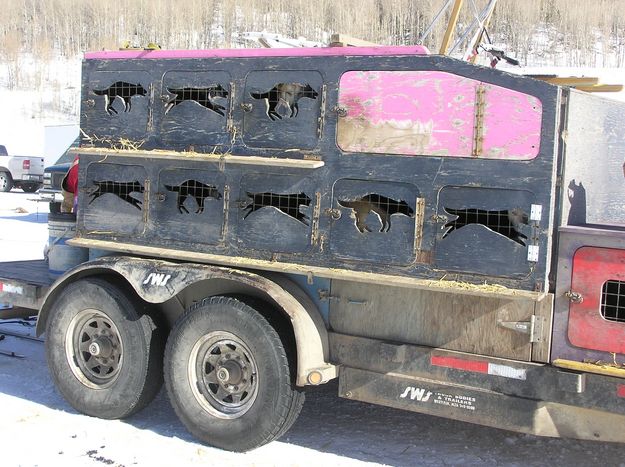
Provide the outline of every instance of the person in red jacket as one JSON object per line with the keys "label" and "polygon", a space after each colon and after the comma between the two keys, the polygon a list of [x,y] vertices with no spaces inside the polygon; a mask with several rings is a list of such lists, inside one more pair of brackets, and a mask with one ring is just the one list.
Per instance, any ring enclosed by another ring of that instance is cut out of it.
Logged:
{"label": "person in red jacket", "polygon": [[63,197],[63,201],[61,205],[61,212],[68,213],[75,213],[77,205],[78,183],[78,169],[79,157],[77,154],[69,170],[68,171],[63,180],[61,186]]}

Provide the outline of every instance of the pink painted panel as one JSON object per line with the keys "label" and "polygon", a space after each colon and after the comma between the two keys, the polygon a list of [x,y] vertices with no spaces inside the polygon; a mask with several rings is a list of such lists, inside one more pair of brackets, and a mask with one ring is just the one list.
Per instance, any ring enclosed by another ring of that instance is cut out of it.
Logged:
{"label": "pink painted panel", "polygon": [[535,97],[502,87],[486,84],[486,105],[484,123],[483,157],[498,159],[507,159],[512,158],[525,160],[534,158],[538,154],[540,142],[540,135],[542,116],[542,103]]}
{"label": "pink painted panel", "polygon": [[155,59],[208,58],[214,57],[221,58],[271,57],[306,56],[357,56],[370,55],[374,56],[393,55],[429,55],[429,50],[423,46],[378,46],[374,47],[329,47],[307,48],[269,48],[247,49],[221,49],[199,50],[126,50],[89,52],[85,53],[85,59]]}
{"label": "pink painted panel", "polygon": [[[433,155],[526,160],[536,157],[539,148],[542,108],[539,99],[518,92],[449,73],[434,71],[352,71],[342,75],[339,88],[339,105],[347,110],[347,114],[339,119],[337,131],[337,145],[346,151],[420,155]],[[477,94],[479,86],[483,88],[484,111],[481,148],[477,147],[478,156],[473,156],[476,149],[476,112]]]}

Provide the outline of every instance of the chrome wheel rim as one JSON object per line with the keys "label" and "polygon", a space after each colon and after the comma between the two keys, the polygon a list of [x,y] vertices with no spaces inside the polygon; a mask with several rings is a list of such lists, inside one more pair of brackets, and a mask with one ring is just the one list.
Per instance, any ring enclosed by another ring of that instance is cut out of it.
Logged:
{"label": "chrome wheel rim", "polygon": [[85,386],[95,389],[103,389],[112,385],[118,377],[122,367],[123,347],[118,329],[109,317],[100,310],[88,309],[80,312],[72,318],[66,333],[65,343],[67,360],[74,376]]}
{"label": "chrome wheel rim", "polygon": [[252,353],[242,340],[232,333],[221,331],[217,331],[202,336],[196,343],[191,352],[188,364],[188,374],[192,393],[202,408],[214,416],[223,419],[230,419],[237,418],[245,414],[252,406],[257,396],[258,390],[258,368]]}

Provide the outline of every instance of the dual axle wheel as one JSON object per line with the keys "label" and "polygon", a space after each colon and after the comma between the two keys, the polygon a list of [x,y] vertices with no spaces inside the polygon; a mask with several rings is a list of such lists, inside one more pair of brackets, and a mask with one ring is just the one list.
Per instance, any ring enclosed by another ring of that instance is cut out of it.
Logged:
{"label": "dual axle wheel", "polygon": [[130,416],[145,407],[156,395],[164,378],[170,400],[178,416],[192,434],[208,444],[234,451],[245,451],[262,445],[282,435],[295,421],[303,405],[304,393],[295,388],[285,346],[276,331],[258,311],[233,298],[212,297],[195,304],[178,320],[167,340],[163,361],[164,332],[143,309],[143,304],[120,287],[102,279],[82,279],[67,287],[53,305],[46,329],[48,363],[56,385],[69,403],[80,412],[103,418],[121,418]]}

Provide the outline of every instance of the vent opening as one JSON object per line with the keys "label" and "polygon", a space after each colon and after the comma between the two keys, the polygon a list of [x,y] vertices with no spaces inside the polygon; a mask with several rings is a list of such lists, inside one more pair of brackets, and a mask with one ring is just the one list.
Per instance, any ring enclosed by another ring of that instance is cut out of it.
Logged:
{"label": "vent opening", "polygon": [[277,194],[268,192],[258,193],[254,193],[246,192],[247,196],[252,200],[243,207],[245,213],[243,219],[247,218],[250,214],[260,209],[267,207],[272,207],[277,209],[283,213],[292,217],[305,225],[309,225],[310,218],[306,215],[299,211],[301,206],[307,207],[310,206],[311,198],[304,193],[290,194]]}
{"label": "vent opening", "polygon": [[625,322],[625,282],[614,280],[608,280],[603,285],[602,289],[601,310],[601,314],[603,318],[610,321]]}
{"label": "vent opening", "polygon": [[518,208],[507,210],[494,211],[477,209],[454,209],[446,207],[443,209],[449,214],[457,217],[453,220],[445,224],[444,228],[447,229],[442,238],[446,237],[452,232],[470,224],[479,224],[510,239],[524,246],[527,236],[519,231],[522,224],[528,225],[528,214]]}
{"label": "vent opening", "polygon": [[178,185],[174,186],[170,185],[165,185],[165,188],[169,191],[177,193],[177,208],[180,213],[189,213],[189,211],[184,204],[187,198],[191,197],[197,205],[196,214],[203,212],[206,199],[214,199],[218,200],[223,197],[215,185],[208,185],[195,180],[187,180]]}
{"label": "vent opening", "polygon": [[175,106],[185,101],[193,101],[210,110],[222,116],[225,116],[225,107],[215,102],[214,99],[219,98],[227,98],[229,93],[220,84],[211,86],[199,88],[190,87],[176,88],[167,88],[167,91],[174,96],[167,102],[165,109],[165,115]]}
{"label": "vent opening", "polygon": [[366,223],[366,219],[371,212],[377,215],[381,225],[379,232],[388,232],[391,227],[391,216],[397,214],[414,217],[414,211],[404,200],[395,200],[375,193],[373,194],[368,194],[356,200],[338,200],[338,204],[343,207],[352,209],[355,217],[355,226],[361,233],[373,231]]}
{"label": "vent opening", "polygon": [[104,194],[112,194],[116,196],[140,210],[141,208],[142,201],[131,196],[132,193],[144,193],[144,188],[139,181],[129,182],[101,181],[93,181],[94,188],[88,194],[90,204]]}
{"label": "vent opening", "polygon": [[279,83],[266,92],[250,92],[252,98],[260,100],[264,99],[266,103],[266,115],[273,121],[282,119],[284,117],[292,118],[297,117],[299,111],[298,102],[301,98],[317,99],[318,93],[309,84],[293,83]]}
{"label": "vent opening", "polygon": [[124,112],[131,112],[131,98],[134,96],[146,96],[147,92],[141,85],[122,81],[119,81],[114,83],[106,89],[102,90],[93,90],[94,94],[105,97],[105,110],[109,115],[118,114],[118,111],[113,106],[115,99],[118,98],[122,101]]}

